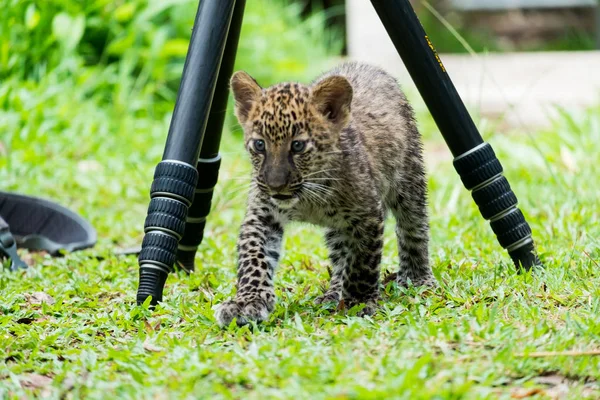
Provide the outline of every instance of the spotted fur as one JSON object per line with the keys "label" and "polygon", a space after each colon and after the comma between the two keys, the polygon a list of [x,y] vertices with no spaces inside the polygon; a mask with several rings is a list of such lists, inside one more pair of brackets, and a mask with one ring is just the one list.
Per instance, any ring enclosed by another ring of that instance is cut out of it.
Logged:
{"label": "spotted fur", "polygon": [[400,267],[396,278],[401,285],[436,285],[428,260],[429,229],[426,201],[426,187],[421,138],[416,126],[413,111],[394,78],[379,68],[359,63],[347,63],[325,74],[308,86],[297,83],[283,83],[264,89],[245,72],[236,72],[231,79],[236,115],[244,131],[245,143],[253,165],[252,183],[237,248],[239,254],[237,288],[235,297],[219,305],[215,313],[219,325],[226,326],[235,318],[238,324],[265,320],[275,305],[273,278],[279,255],[285,225],[290,221],[302,221],[326,227],[325,238],[333,268],[329,289],[315,302],[339,302],[343,299],[348,306],[364,302],[363,313],[373,313],[378,299],[385,215],[388,211],[395,217],[400,259]]}

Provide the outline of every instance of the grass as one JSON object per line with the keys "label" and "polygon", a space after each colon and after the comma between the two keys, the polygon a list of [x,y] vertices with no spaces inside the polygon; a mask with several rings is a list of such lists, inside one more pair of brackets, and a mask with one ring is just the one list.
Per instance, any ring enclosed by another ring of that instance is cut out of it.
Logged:
{"label": "grass", "polygon": [[[277,278],[278,305],[271,319],[252,331],[248,328],[219,330],[214,323],[212,307],[234,293],[235,240],[243,212],[244,192],[234,177],[247,174],[248,168],[236,133],[226,133],[223,143],[224,166],[206,236],[197,257],[199,271],[191,276],[176,273],[169,278],[164,303],[153,313],[134,304],[138,266],[134,257],[116,257],[115,248],[140,242],[149,186],[167,125],[159,120],[151,135],[132,134],[106,141],[107,152],[85,150],[86,140],[76,147],[80,157],[48,157],[36,166],[25,167],[30,146],[12,149],[2,176],[9,189],[52,197],[79,211],[99,229],[100,241],[96,248],[54,259],[34,254],[34,266],[25,272],[0,274],[0,308],[1,396],[10,398],[37,395],[53,398],[169,398],[440,398],[504,398],[545,388],[548,395],[561,389],[560,379],[568,381],[568,398],[598,397],[599,357],[581,355],[530,357],[531,352],[590,351],[600,348],[600,294],[597,191],[598,172],[588,167],[599,158],[600,110],[595,109],[579,117],[565,116],[552,130],[532,136],[488,136],[505,165],[507,175],[532,226],[546,269],[537,273],[517,275],[446,160],[430,166],[430,196],[433,266],[443,288],[433,294],[387,286],[380,313],[371,319],[314,306],[313,301],[327,283],[326,254],[318,229],[299,225],[286,234],[285,253]],[[383,266],[390,271],[396,266],[393,230],[387,228]],[[61,148],[65,154],[75,150],[70,135],[58,131],[46,148]],[[426,148],[435,149],[440,144],[430,139]]]}
{"label": "grass", "polygon": [[[154,312],[136,305],[137,259],[114,254],[119,249],[140,243],[153,171],[161,156],[172,107],[173,92],[140,81],[128,66],[136,59],[130,54],[118,62],[84,66],[75,55],[35,79],[23,79],[22,71],[3,80],[0,90],[0,188],[53,199],[87,217],[100,233],[97,247],[58,258],[23,253],[33,266],[21,272],[0,271],[0,398],[310,398],[486,399],[491,398],[600,398],[600,357],[584,353],[600,349],[600,230],[597,198],[600,173],[594,166],[600,157],[600,107],[562,116],[549,129],[531,135],[483,133],[498,155],[532,229],[546,269],[518,275],[451,167],[451,159],[430,118],[423,112],[418,117],[426,142],[429,176],[433,268],[443,287],[432,293],[386,286],[380,311],[372,318],[356,318],[354,310],[336,311],[312,303],[328,281],[326,252],[320,229],[298,224],[286,232],[285,251],[276,279],[277,306],[270,320],[258,326],[220,330],[213,321],[213,306],[234,294],[235,242],[243,212],[246,191],[238,178],[248,175],[249,166],[232,119],[222,141],[223,166],[203,244],[197,256],[198,271],[194,275],[172,274],[167,283],[164,302]],[[297,52],[285,53],[294,41],[288,38],[278,54],[294,54],[286,64],[283,55],[259,65],[261,53],[242,52],[237,66],[253,72],[260,65],[263,78],[284,76],[289,66],[291,78],[309,80],[316,59],[325,62],[327,49],[304,47]],[[386,231],[384,269],[393,271],[398,262],[391,223]],[[245,25],[258,47],[261,26],[249,18]],[[303,36],[300,25],[293,35]],[[281,25],[268,27],[281,33]]]}

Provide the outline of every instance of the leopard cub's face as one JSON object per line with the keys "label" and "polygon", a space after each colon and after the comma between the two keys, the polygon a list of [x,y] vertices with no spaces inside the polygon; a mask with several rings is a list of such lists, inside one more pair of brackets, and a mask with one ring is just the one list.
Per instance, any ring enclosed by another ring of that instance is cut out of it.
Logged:
{"label": "leopard cub's face", "polygon": [[339,157],[338,142],[340,132],[349,124],[352,88],[345,78],[338,76],[328,77],[311,87],[295,83],[283,83],[263,90],[246,72],[236,72],[231,79],[231,86],[235,100],[235,112],[239,122],[243,128],[246,148],[250,155],[253,167],[253,177],[259,189],[270,197],[275,204],[282,208],[290,208],[300,201],[319,201],[327,193],[323,185],[328,176],[335,175],[335,160]]}

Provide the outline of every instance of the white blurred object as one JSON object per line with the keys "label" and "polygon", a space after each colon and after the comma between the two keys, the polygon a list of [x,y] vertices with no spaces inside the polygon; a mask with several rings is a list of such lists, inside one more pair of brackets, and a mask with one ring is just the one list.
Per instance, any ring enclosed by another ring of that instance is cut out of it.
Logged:
{"label": "white blurred object", "polygon": [[593,7],[597,5],[597,0],[449,0],[453,7],[462,10],[501,10],[512,9],[535,8],[559,8],[582,7]]}
{"label": "white blurred object", "polygon": [[[441,58],[462,99],[469,108],[489,118],[501,118],[503,123],[511,127],[533,126],[538,127],[547,126],[556,112],[555,105],[560,106],[568,110],[600,104],[600,51],[580,51],[576,52],[538,52],[482,54],[475,56],[468,55],[440,54]],[[412,81],[369,0],[347,0],[348,54],[350,59],[369,62],[382,67],[396,76],[404,88],[416,90]],[[418,96],[417,101],[416,107],[424,107]]]}

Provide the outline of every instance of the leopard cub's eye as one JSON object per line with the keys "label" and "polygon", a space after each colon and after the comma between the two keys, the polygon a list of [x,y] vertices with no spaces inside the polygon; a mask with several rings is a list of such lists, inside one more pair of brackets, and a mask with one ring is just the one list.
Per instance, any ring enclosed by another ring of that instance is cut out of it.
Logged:
{"label": "leopard cub's eye", "polygon": [[259,139],[260,140],[255,140],[253,141],[253,145],[254,149],[258,152],[264,152],[265,150],[265,143],[264,141]]}
{"label": "leopard cub's eye", "polygon": [[293,141],[291,145],[291,148],[293,152],[298,153],[302,152],[304,150],[306,146],[306,142],[304,141]]}

